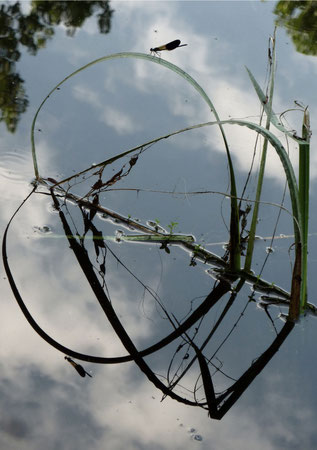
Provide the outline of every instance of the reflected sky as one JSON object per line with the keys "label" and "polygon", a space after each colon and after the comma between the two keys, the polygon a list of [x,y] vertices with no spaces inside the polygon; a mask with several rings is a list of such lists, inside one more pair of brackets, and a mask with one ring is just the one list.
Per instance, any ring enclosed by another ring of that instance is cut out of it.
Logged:
{"label": "reflected sky", "polygon": [[[12,449],[135,449],[246,449],[312,449],[316,447],[314,382],[317,370],[314,359],[315,319],[306,317],[297,326],[280,351],[221,422],[210,421],[205,411],[180,404],[168,398],[161,402],[161,395],[133,363],[109,366],[82,363],[93,378],[81,378],[57,351],[37,336],[21,314],[2,270],[0,393],[1,408],[0,431],[1,448]],[[115,2],[111,34],[100,35],[92,18],[72,37],[67,37],[63,26],[57,27],[55,37],[35,57],[25,52],[16,66],[25,83],[30,104],[15,134],[8,133],[2,123],[0,135],[1,230],[30,189],[33,172],[29,135],[33,115],[48,92],[68,75],[90,61],[112,53],[128,51],[149,53],[150,48],[178,39],[189,46],[161,54],[163,58],[179,66],[197,80],[210,96],[221,118],[243,118],[258,119],[260,106],[244,67],[248,67],[262,85],[266,77],[268,39],[274,28],[273,2]],[[41,176],[61,179],[104,159],[166,133],[213,118],[200,97],[185,81],[160,66],[147,61],[122,59],[95,65],[64,83],[49,99],[39,115],[35,133],[37,154]],[[8,255],[20,289],[31,311],[44,329],[56,339],[79,351],[105,356],[122,355],[126,352],[106,322],[64,239],[56,212],[52,212],[52,199],[38,195],[30,200],[16,217],[9,234]],[[176,232],[192,233],[200,243],[221,256],[223,252],[220,244],[228,239],[229,202],[219,195],[190,196],[188,192],[204,189],[226,193],[228,181],[224,151],[218,130],[208,127],[164,140],[147,150],[120,187],[171,191],[173,195],[126,192],[108,192],[103,198],[109,208],[143,221],[159,219],[162,227],[177,221]],[[112,247],[179,318],[187,313],[190,301],[209,292],[213,281],[202,266],[189,267],[189,254],[175,247],[170,255],[154,246],[114,243]],[[158,315],[156,301],[114,263],[107,276],[111,298],[136,345],[143,348],[165,335],[170,326]],[[281,28],[277,35],[277,72],[274,108],[278,113],[294,107],[294,99],[309,105],[312,125],[312,149],[316,124],[316,58],[296,53],[287,35]],[[250,304],[243,322],[239,324],[239,337],[230,341],[221,356],[236,375],[247,367],[274,335],[270,322],[261,309]],[[241,192],[250,165],[255,137],[240,128],[228,127],[228,136],[238,173],[238,185]],[[289,248],[293,242],[291,237],[277,241],[263,277],[272,281],[279,275],[279,284],[288,289],[291,274]],[[262,198],[269,202],[280,203],[285,183],[280,163],[271,150],[267,166],[267,180]],[[266,204],[261,211],[258,233],[264,238],[271,235],[277,208]],[[316,236],[312,235],[309,259],[309,292],[314,292]],[[167,347],[162,354],[148,358],[159,374],[173,351]],[[311,233],[315,233],[314,211],[316,164],[313,151],[311,157],[312,194]],[[247,285],[240,301],[233,309],[226,326],[240,315],[250,293]],[[292,235],[292,225],[290,216],[283,212],[277,234]],[[269,239],[257,242],[256,270],[263,264]],[[301,116],[291,112],[287,117],[289,127],[300,130]],[[118,226],[97,217],[98,226],[113,235]],[[108,168],[108,179],[120,168],[120,164]],[[290,151],[296,169],[296,147],[291,144]],[[188,374],[187,385],[194,383],[195,375]],[[279,310],[272,311],[273,320],[277,323]],[[216,321],[219,310],[210,319]]]}

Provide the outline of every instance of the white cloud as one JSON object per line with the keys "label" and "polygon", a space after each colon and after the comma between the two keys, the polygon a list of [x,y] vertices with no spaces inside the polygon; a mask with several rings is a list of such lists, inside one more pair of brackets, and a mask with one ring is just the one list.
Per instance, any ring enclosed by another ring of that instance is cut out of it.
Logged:
{"label": "white cloud", "polygon": [[76,99],[83,102],[88,104],[95,108],[99,109],[103,107],[100,101],[100,97],[99,97],[97,92],[92,90],[92,89],[81,84],[76,84],[72,89],[73,94]]}
{"label": "white cloud", "polygon": [[102,114],[101,119],[107,126],[114,129],[118,134],[130,134],[137,131],[139,129],[136,125],[134,120],[127,114],[115,109],[116,108],[106,107]]}

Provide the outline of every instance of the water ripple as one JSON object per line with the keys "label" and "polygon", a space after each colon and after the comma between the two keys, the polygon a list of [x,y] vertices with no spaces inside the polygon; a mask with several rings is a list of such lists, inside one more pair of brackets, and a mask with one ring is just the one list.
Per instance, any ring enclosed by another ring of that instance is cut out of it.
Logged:
{"label": "water ripple", "polygon": [[5,152],[1,154],[0,163],[0,178],[16,183],[25,183],[25,181],[30,181],[34,175],[33,171],[33,167],[31,159],[31,156],[23,151],[23,153],[20,153],[16,150],[17,151]]}

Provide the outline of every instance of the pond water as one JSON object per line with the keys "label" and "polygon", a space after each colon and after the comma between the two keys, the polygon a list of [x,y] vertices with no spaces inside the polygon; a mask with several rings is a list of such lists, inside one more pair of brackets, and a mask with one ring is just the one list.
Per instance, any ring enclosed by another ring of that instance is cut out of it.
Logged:
{"label": "pond water", "polygon": [[[284,306],[259,307],[260,292],[254,292],[249,278],[237,296],[229,290],[183,334],[140,361],[137,356],[124,361],[126,354],[149,347],[168,336],[210,296],[214,295],[215,271],[198,257],[198,250],[224,256],[230,224],[229,176],[226,155],[220,131],[215,125],[198,128],[160,140],[154,140],[189,126],[216,120],[205,100],[186,78],[164,66],[163,58],[186,72],[205,90],[222,120],[232,119],[260,121],[261,105],[245,68],[246,65],[263,88],[268,78],[268,49],[276,18],[275,6],[286,7],[292,2],[223,1],[215,2],[102,2],[103,12],[95,2],[67,2],[43,2],[29,3],[0,2],[3,25],[1,52],[2,119],[0,126],[1,235],[15,211],[33,189],[36,174],[42,181],[14,217],[7,236],[6,251],[17,291],[14,296],[3,267],[1,276],[0,443],[4,449],[135,449],[175,450],[180,449],[315,449],[317,444],[315,383],[317,368],[314,352],[317,334],[314,316],[303,316],[271,359],[263,367],[219,421],[208,416],[203,363],[194,348],[201,346],[217,398],[232,386],[251,365],[261,364],[261,356],[285,327],[280,315],[288,312]],[[289,196],[281,163],[273,148],[269,146],[252,270],[289,293],[294,259],[294,233]],[[298,33],[294,22],[291,27],[277,27],[276,40],[277,67],[273,107],[289,129],[301,136],[302,106],[309,106],[312,134],[311,149],[315,143],[317,92],[315,88],[317,61],[314,52],[314,28]],[[229,125],[225,128],[235,168],[238,196],[242,194],[254,154],[255,134],[246,128]],[[311,152],[311,168],[308,273],[308,301],[316,305],[316,155]],[[252,207],[260,159],[257,151],[247,191],[243,194]],[[142,54],[176,39],[186,46],[145,59]],[[298,172],[298,145],[274,130],[284,143],[294,167]],[[80,68],[107,55],[125,52],[136,53],[97,62],[65,79]],[[45,97],[34,126],[35,155],[32,160],[31,130],[33,118]],[[20,294],[27,307],[23,315],[15,299]],[[229,299],[235,300],[217,328]],[[89,376],[82,377],[75,370],[79,363]],[[117,336],[112,327],[120,322],[123,328]],[[211,417],[222,406],[211,403]],[[114,160],[107,160],[131,149],[135,150]],[[20,17],[20,34],[12,35]],[[91,203],[103,205],[95,215]],[[104,287],[104,294],[97,295],[96,285]],[[49,187],[62,182],[50,195]],[[170,387],[181,376],[175,390]],[[63,359],[67,354],[74,366]],[[163,384],[171,391],[157,389]]]}

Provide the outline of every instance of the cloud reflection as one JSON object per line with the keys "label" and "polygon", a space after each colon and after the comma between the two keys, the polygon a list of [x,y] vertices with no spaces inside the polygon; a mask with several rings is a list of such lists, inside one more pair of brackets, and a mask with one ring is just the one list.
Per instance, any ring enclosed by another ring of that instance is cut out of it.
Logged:
{"label": "cloud reflection", "polygon": [[[0,397],[2,415],[0,438],[1,448],[10,450],[75,449],[165,449],[177,450],[186,448],[244,450],[246,446],[258,450],[308,448],[316,448],[316,436],[313,418],[316,412],[304,401],[293,395],[300,383],[295,380],[285,381],[289,374],[283,371],[279,380],[266,373],[248,395],[246,400],[232,410],[222,423],[211,423],[204,412],[184,407],[166,399],[161,403],[159,394],[132,364],[110,367],[84,366],[95,373],[93,380],[81,379],[54,350],[48,349],[28,327],[14,303],[6,281],[1,279],[1,290],[4,300],[1,307],[2,333]],[[228,115],[243,117],[258,114],[258,104],[242,68],[251,47],[242,40],[239,44],[244,51],[240,54],[234,70],[229,68],[226,54],[223,50],[233,45],[222,37],[219,55],[219,45],[200,32],[182,3],[154,3],[149,7],[140,2],[131,2],[125,6],[113,4],[121,15],[112,42],[98,41],[91,29],[66,46],[64,33],[52,48],[63,50],[64,60],[59,60],[59,66],[70,67],[68,57],[77,58],[74,67],[102,54],[129,49],[147,52],[151,46],[179,38],[189,43],[188,51],[168,54],[168,58],[193,74],[208,92],[224,118]],[[68,342],[88,351],[118,353],[123,348],[104,327],[104,321],[90,302],[89,293],[79,281],[70,256],[60,258],[59,245],[53,239],[51,244],[37,245],[32,227],[49,223],[54,229],[55,223],[44,207],[44,199],[41,208],[29,207],[23,216],[23,225],[31,238],[19,240],[16,230],[11,239],[11,255],[19,255],[18,263],[24,265],[20,280],[35,313],[55,336],[61,336]],[[141,341],[152,336],[151,321],[142,321],[142,328],[134,311],[133,298],[118,280],[114,279],[116,290],[114,299],[127,319],[133,335]],[[2,219],[7,220],[15,206],[28,191],[32,170],[30,160],[24,164],[25,185],[1,180],[2,189]],[[153,74],[149,65],[136,66],[130,78],[144,92],[158,91],[160,95],[163,86],[168,99],[177,83],[163,84],[162,73]],[[229,131],[233,151],[240,167],[247,171],[246,161],[251,153],[253,138],[246,138],[240,127]],[[206,116],[193,101],[183,109],[181,93],[168,107],[188,123],[206,121]],[[99,108],[98,91],[83,90],[79,93],[93,106]],[[41,162],[42,172],[51,174],[53,167],[46,160],[53,151],[48,143]],[[269,159],[269,177],[280,180],[281,172],[275,159]],[[33,257],[37,257],[37,267],[46,266],[47,278],[34,277]],[[209,149],[211,143],[217,142],[213,149],[222,152],[213,132],[206,134],[205,148]],[[281,92],[276,110],[284,110],[288,93]],[[203,442],[193,442],[188,430],[193,427],[203,438]],[[134,126],[133,115],[130,110],[126,117],[126,127],[129,131]],[[190,151],[196,143],[189,138],[185,139],[184,148]],[[64,282],[54,275],[54,269],[60,264]],[[213,29],[211,34],[220,36],[221,31]],[[94,41],[86,41],[88,33],[94,37]],[[301,385],[307,402],[310,396]],[[214,155],[211,149],[209,159],[214,162]],[[47,142],[43,139],[40,148],[44,148]],[[270,28],[261,24],[267,34]],[[159,27],[158,37],[152,31]],[[296,432],[296,426],[301,430],[300,437]],[[213,17],[214,11],[209,10],[209,17]],[[109,126],[116,127],[117,120]],[[260,389],[265,383],[265,393]],[[247,25],[241,16],[241,24]]]}

